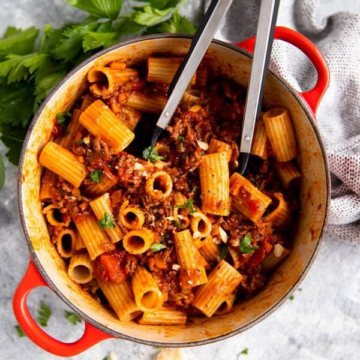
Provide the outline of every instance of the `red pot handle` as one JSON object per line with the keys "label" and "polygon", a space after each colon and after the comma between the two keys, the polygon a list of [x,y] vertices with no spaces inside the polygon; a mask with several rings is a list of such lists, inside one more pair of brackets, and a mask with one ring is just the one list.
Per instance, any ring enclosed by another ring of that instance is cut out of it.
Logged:
{"label": "red pot handle", "polygon": [[38,287],[49,287],[48,285],[41,276],[33,262],[30,260],[29,266],[25,275],[18,287],[13,298],[13,308],[15,316],[20,326],[28,337],[36,344],[43,349],[55,355],[65,357],[73,356],[77,355],[101,341],[113,337],[85,322],[85,330],[82,337],[78,340],[72,343],[65,343],[55,339],[44,332],[34,320],[29,311],[26,304],[27,297],[32,290]]}
{"label": "red pot handle", "polygon": [[[274,38],[278,40],[282,40],[293,45],[302,51],[310,60],[318,73],[318,79],[314,88],[306,92],[299,93],[306,101],[315,115],[318,106],[329,84],[330,76],[328,65],[323,55],[311,41],[301,34],[291,29],[284,27],[276,27],[274,35]],[[255,42],[255,37],[253,37],[240,43],[234,44],[250,52],[254,52]]]}

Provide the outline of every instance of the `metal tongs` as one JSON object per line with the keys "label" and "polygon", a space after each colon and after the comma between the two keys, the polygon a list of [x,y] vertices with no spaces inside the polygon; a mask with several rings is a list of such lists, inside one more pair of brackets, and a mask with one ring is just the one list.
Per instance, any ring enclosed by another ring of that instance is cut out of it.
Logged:
{"label": "metal tongs", "polygon": [[166,105],[163,110],[156,124],[151,137],[151,145],[154,146],[159,136],[163,130],[165,130],[176,110],[194,74],[198,67],[223,19],[233,0],[212,0],[204,17],[193,39],[189,50],[184,60],[179,67],[170,85],[169,90],[170,95]]}
{"label": "metal tongs", "polygon": [[262,0],[261,5],[258,23],[255,46],[249,85],[246,98],[244,118],[240,143],[239,173],[243,175],[247,167],[251,150],[255,125],[257,119],[259,115],[262,103],[265,78],[269,63],[278,11],[280,0]]}

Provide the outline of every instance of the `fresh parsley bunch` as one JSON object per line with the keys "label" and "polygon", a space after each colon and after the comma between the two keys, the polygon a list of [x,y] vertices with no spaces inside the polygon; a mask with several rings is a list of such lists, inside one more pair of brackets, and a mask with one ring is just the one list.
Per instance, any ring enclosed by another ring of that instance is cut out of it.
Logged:
{"label": "fresh parsley bunch", "polygon": [[[145,5],[134,7],[132,13],[126,14],[121,13],[124,0],[65,0],[71,5],[87,12],[89,16],[80,24],[67,24],[59,29],[54,29],[49,25],[45,26],[41,40],[37,42],[39,35],[39,30],[33,27],[23,30],[9,26],[0,41],[0,139],[9,149],[6,155],[13,164],[18,164],[21,149],[25,135],[31,119],[41,103],[56,85],[71,69],[96,52],[134,34],[171,33],[187,33],[194,34],[196,27],[184,17],[179,14],[179,9],[185,1],[175,0],[144,0]],[[0,191],[4,183],[5,173],[3,160],[0,153]]]}

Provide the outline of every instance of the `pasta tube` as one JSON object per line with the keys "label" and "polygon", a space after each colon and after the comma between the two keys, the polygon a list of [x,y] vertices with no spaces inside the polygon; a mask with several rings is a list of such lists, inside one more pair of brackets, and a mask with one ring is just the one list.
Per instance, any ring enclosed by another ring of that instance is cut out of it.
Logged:
{"label": "pasta tube", "polygon": [[269,214],[263,218],[264,223],[269,223],[273,226],[277,228],[285,231],[289,230],[292,224],[292,213],[289,206],[281,193],[274,193],[274,197],[278,203],[277,207]]}
{"label": "pasta tube", "polygon": [[106,67],[102,67],[94,67],[89,71],[88,76],[88,81],[93,84],[90,87],[90,91],[96,95],[104,98],[108,97],[115,92],[116,89],[130,80],[138,78],[139,74],[138,74],[137,70],[129,68],[122,70],[114,69]]}
{"label": "pasta tube", "polygon": [[163,171],[154,172],[146,182],[145,186],[145,190],[148,195],[157,200],[162,200],[168,197],[171,193],[173,185],[170,175]]}
{"label": "pasta tube", "polygon": [[128,107],[123,106],[121,109],[121,113],[122,113],[121,119],[128,127],[131,131],[135,131],[134,130],[141,119],[142,115],[142,113],[138,111]]}
{"label": "pasta tube", "polygon": [[[184,59],[182,58],[163,58],[149,57],[147,62],[148,70],[147,81],[152,82],[170,84],[177,70]],[[190,85],[195,85],[196,81],[196,72],[190,81]]]}
{"label": "pasta tube", "polygon": [[104,281],[100,279],[96,279],[102,291],[109,302],[109,303],[121,321],[130,321],[142,313],[135,301],[131,286],[128,281],[118,284]]}
{"label": "pasta tube", "polygon": [[101,181],[97,183],[92,183],[83,187],[84,192],[87,196],[92,197],[100,196],[101,195],[106,192],[112,188],[116,185],[118,181],[118,177],[109,172],[105,171],[107,172],[103,172],[103,174],[101,178]]}
{"label": "pasta tube", "polygon": [[129,94],[126,99],[125,105],[136,110],[147,113],[160,114],[165,106],[167,102],[167,97],[160,95],[149,95],[138,92],[133,92]]}
{"label": "pasta tube", "polygon": [[226,153],[226,157],[228,162],[231,160],[232,154],[232,150],[231,145],[228,144],[213,138],[212,138],[210,142],[208,150],[208,154],[211,154],[224,152]]}
{"label": "pasta tube", "polygon": [[82,111],[76,108],[73,112],[72,118],[69,125],[67,129],[67,132],[61,141],[60,144],[63,148],[70,150],[75,137],[78,133],[83,131],[84,129],[82,125],[80,124],[79,120],[80,114],[81,116]]}
{"label": "pasta tube", "polygon": [[76,249],[76,235],[74,231],[68,228],[66,228],[62,230],[55,236],[56,246],[57,244],[57,249],[61,257],[65,258],[69,258],[73,256],[74,252]]}
{"label": "pasta tube", "polygon": [[175,246],[178,262],[180,266],[180,276],[182,288],[186,289],[203,284],[207,282],[207,278],[204,266],[200,264],[199,254],[198,251],[194,245],[192,237],[189,230],[185,230],[174,234],[174,240]]}
{"label": "pasta tube", "polygon": [[215,313],[215,315],[223,315],[229,313],[232,309],[236,298],[236,294],[232,293],[232,294],[227,295],[223,302]]}
{"label": "pasta tube", "polygon": [[72,280],[78,284],[85,284],[91,281],[93,272],[93,266],[88,254],[84,253],[83,254],[75,255],[70,259],[70,263],[68,269],[68,274],[71,280]]}
{"label": "pasta tube", "polygon": [[134,230],[139,229],[143,226],[145,219],[145,218],[144,214],[142,210],[136,206],[128,206],[126,207],[121,207],[119,214],[119,221],[122,225],[128,229],[132,229]]}
{"label": "pasta tube", "polygon": [[95,217],[92,213],[82,221],[75,224],[82,238],[85,243],[90,257],[92,261],[97,257],[105,252],[116,249],[115,248],[114,244],[110,242],[104,231],[100,229],[99,225]]}
{"label": "pasta tube", "polygon": [[239,174],[234,172],[230,180],[230,192],[232,195],[232,203],[233,207],[237,210],[243,215],[255,223],[260,219],[271,202],[271,199],[260,191],[248,180]]}
{"label": "pasta tube", "polygon": [[242,257],[240,253],[239,249],[231,246],[228,246],[228,251],[232,259],[233,263],[233,267],[236,269],[237,269],[243,264]]}
{"label": "pasta tube", "polygon": [[76,235],[75,247],[76,251],[83,250],[81,249],[86,249],[86,245],[81,236],[79,232],[77,232]]}
{"label": "pasta tube", "polygon": [[261,262],[262,269],[265,274],[268,273],[276,267],[289,255],[291,251],[287,249],[283,246],[280,244],[276,244],[271,252],[268,254],[266,256],[262,263]]}
{"label": "pasta tube", "polygon": [[87,172],[85,166],[80,162],[76,156],[69,151],[65,149],[59,145],[53,142],[50,142],[46,144],[41,153],[39,161],[41,165],[47,168],[63,178],[77,188],[79,187],[86,176]]}
{"label": "pasta tube", "polygon": [[229,187],[229,170],[226,152],[222,152],[203,156],[199,168],[199,173],[201,189],[202,209],[203,212],[212,214],[225,216],[229,215],[230,210]]}
{"label": "pasta tube", "polygon": [[113,148],[119,152],[123,150],[131,143],[135,136],[133,132],[120,120],[113,113],[101,100],[97,100],[86,109],[80,116],[80,123],[91,133],[95,136],[99,136]]}
{"label": "pasta tube", "polygon": [[[103,220],[106,216],[114,219],[111,204],[109,193],[105,193],[100,197],[90,202],[90,205],[96,217],[99,221]],[[118,242],[123,238],[123,234],[121,230],[116,224],[114,220],[110,227],[105,227],[104,229],[110,240],[114,243]]]}
{"label": "pasta tube", "polygon": [[45,169],[44,174],[42,178],[42,182],[40,192],[40,200],[46,202],[51,201],[52,197],[52,189],[54,188],[57,176],[56,174],[48,169]]}
{"label": "pasta tube", "polygon": [[137,266],[136,270],[132,278],[132,286],[136,302],[139,308],[143,311],[154,311],[160,309],[163,303],[163,296],[157,284],[150,273],[142,266]]}
{"label": "pasta tube", "polygon": [[226,299],[229,294],[233,293],[235,289],[242,281],[242,275],[224,260],[222,260],[213,270],[209,276],[208,282],[199,288],[195,295],[193,306],[203,312],[207,317],[211,317]]}
{"label": "pasta tube", "polygon": [[202,244],[199,250],[201,254],[208,262],[212,262],[216,261],[219,255],[219,249],[217,244],[215,244],[211,235],[209,235],[200,243]]}
{"label": "pasta tube", "polygon": [[301,178],[301,174],[296,167],[292,162],[275,162],[275,169],[278,176],[281,182],[285,188],[289,188],[289,187],[293,181],[298,180]]}
{"label": "pasta tube", "polygon": [[281,108],[274,108],[263,114],[263,119],[268,137],[271,144],[272,149],[274,153],[276,160],[280,162],[285,162],[289,161],[293,159],[297,156],[297,146],[294,132],[293,127],[288,110]]}
{"label": "pasta tube", "polygon": [[191,219],[190,224],[194,239],[201,238],[205,238],[210,235],[212,229],[212,225],[210,221],[206,215],[202,213],[197,211],[191,215]]}
{"label": "pasta tube", "polygon": [[143,228],[144,229],[133,230],[129,232],[124,236],[123,243],[125,250],[132,254],[142,254],[150,248],[153,243],[155,239],[155,235],[151,230]]}
{"label": "pasta tube", "polygon": [[46,215],[47,220],[51,225],[59,227],[65,227],[69,226],[71,220],[70,216],[67,216],[66,220],[64,220],[64,217],[60,210],[57,206],[53,205],[49,205],[45,208],[44,208],[42,212]]}
{"label": "pasta tube", "polygon": [[89,93],[84,96],[81,107],[81,111],[85,111],[96,99],[91,93]]}
{"label": "pasta tube", "polygon": [[187,320],[187,316],[186,312],[181,311],[166,307],[163,307],[155,311],[145,311],[142,317],[138,320],[139,324],[146,325],[180,325],[185,324]]}
{"label": "pasta tube", "polygon": [[267,149],[268,145],[268,135],[267,135],[265,127],[264,122],[261,117],[259,118],[256,123],[256,124],[254,132],[253,141],[251,150],[251,154],[255,155],[265,160],[268,158],[268,153]]}

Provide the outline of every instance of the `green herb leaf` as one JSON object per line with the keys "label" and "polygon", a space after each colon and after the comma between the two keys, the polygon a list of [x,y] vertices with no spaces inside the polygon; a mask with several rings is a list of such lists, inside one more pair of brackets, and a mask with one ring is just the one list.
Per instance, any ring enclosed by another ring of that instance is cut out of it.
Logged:
{"label": "green herb leaf", "polygon": [[14,326],[15,330],[16,328],[17,334],[19,338],[26,337],[26,335],[22,329],[19,325]]}
{"label": "green herb leaf", "polygon": [[184,153],[181,158],[182,160],[186,160],[186,158],[190,155],[188,153]]}
{"label": "green herb leaf", "polygon": [[84,52],[101,47],[107,47],[113,45],[117,41],[119,37],[118,33],[114,32],[90,32],[84,36],[83,43]]}
{"label": "green herb leaf", "polygon": [[157,150],[152,146],[150,146],[143,151],[143,155],[144,159],[148,160],[152,163],[156,162],[158,160],[163,160],[164,158],[164,156],[159,156]]}
{"label": "green herb leaf", "polygon": [[72,113],[68,111],[60,113],[59,112],[56,116],[57,121],[59,126],[66,128],[71,119],[72,115]]}
{"label": "green herb leaf", "polygon": [[296,296],[292,295],[288,298],[292,301],[296,298],[294,297]]}
{"label": "green herb leaf", "polygon": [[107,18],[115,20],[118,16],[123,4],[123,0],[67,0],[68,3],[73,6],[85,11],[98,18]]}
{"label": "green herb leaf", "polygon": [[248,348],[245,348],[245,349],[241,351],[240,355],[248,355]]}
{"label": "green herb leaf", "polygon": [[195,213],[197,212],[195,208],[194,207],[193,203],[193,199],[191,198],[184,203],[185,204],[179,205],[175,205],[175,208],[188,208],[191,214]]}
{"label": "green herb leaf", "polygon": [[8,27],[4,35],[4,37],[0,39],[0,53],[5,54],[24,55],[28,54],[33,51],[34,44],[39,32],[35,27],[31,27],[25,30],[17,29],[13,27]]}
{"label": "green herb leaf", "polygon": [[115,221],[112,215],[108,213],[105,213],[103,218],[102,219],[98,221],[100,227],[103,231],[106,228],[115,228],[116,226]]}
{"label": "green herb leaf", "polygon": [[95,170],[90,173],[90,178],[92,182],[99,183],[101,180],[103,173],[103,171],[101,170]]}
{"label": "green herb leaf", "polygon": [[252,253],[260,247],[257,246],[251,247],[252,239],[253,238],[249,235],[245,235],[241,241],[240,244],[239,248],[241,253]]}
{"label": "green herb leaf", "polygon": [[157,32],[162,33],[175,33],[194,34],[196,31],[196,27],[188,20],[183,16],[180,15],[178,11],[174,11],[172,17],[168,20],[157,25],[156,28]]}
{"label": "green herb leaf", "polygon": [[221,260],[225,259],[228,253],[228,247],[224,244],[223,243],[219,245],[219,256]]}
{"label": "green herb leaf", "polygon": [[68,321],[74,325],[78,324],[76,323],[81,323],[82,321],[80,317],[76,314],[72,312],[66,311],[65,312],[65,317]]}
{"label": "green herb leaf", "polygon": [[86,143],[82,140],[84,139],[80,139],[76,141],[76,144],[80,146],[85,144]]}
{"label": "green herb leaf", "polygon": [[51,311],[49,307],[43,302],[40,303],[40,307],[38,310],[38,322],[41,326],[46,327],[48,323],[48,321],[51,315]]}
{"label": "green herb leaf", "polygon": [[156,24],[158,22],[171,12],[174,8],[169,8],[161,10],[153,7],[149,5],[144,5],[146,6],[136,8],[137,11],[135,13],[134,21],[140,25],[149,26]]}
{"label": "green herb leaf", "polygon": [[182,223],[177,220],[173,219],[171,223],[175,226],[179,228],[182,228],[183,227]]}
{"label": "green herb leaf", "polygon": [[193,193],[197,190],[197,186],[194,186],[191,191],[191,193]]}
{"label": "green herb leaf", "polygon": [[180,141],[184,141],[185,139],[185,137],[180,135],[181,136],[178,136],[177,140]]}
{"label": "green herb leaf", "polygon": [[299,290],[301,293],[302,289],[303,288],[298,288],[298,292]]}
{"label": "green herb leaf", "polygon": [[158,243],[153,243],[150,249],[152,250],[150,251],[157,252],[158,252],[164,249],[166,249],[166,246],[162,244]]}
{"label": "green herb leaf", "polygon": [[0,191],[1,191],[4,185],[5,179],[5,167],[2,154],[0,152]]}

